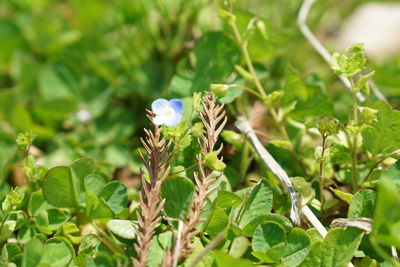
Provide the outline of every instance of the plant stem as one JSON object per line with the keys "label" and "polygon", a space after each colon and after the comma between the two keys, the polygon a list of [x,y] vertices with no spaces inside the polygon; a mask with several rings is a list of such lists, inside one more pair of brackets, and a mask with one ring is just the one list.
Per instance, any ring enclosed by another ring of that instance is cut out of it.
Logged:
{"label": "plant stem", "polygon": [[242,51],[244,57],[249,70],[257,89],[262,97],[265,97],[266,95],[265,91],[257,77],[255,70],[250,57],[249,53],[247,49],[247,45],[244,43],[239,31],[239,30],[235,21],[230,21],[230,24],[232,28],[234,35],[239,46]]}
{"label": "plant stem", "polygon": [[[260,81],[257,76],[247,48],[247,44],[243,40],[240,33],[235,21],[231,20],[230,25],[233,31],[236,40],[241,50],[248,68],[252,77],[252,79],[256,87],[260,94],[258,94],[254,91],[250,89],[250,91],[248,89],[250,88],[243,87],[244,89],[256,95],[262,100],[267,96],[263,87]],[[285,140],[290,142],[290,138],[282,121],[280,120],[276,111],[274,108],[270,108],[269,111],[275,123],[278,127],[280,132],[283,136]],[[297,155],[294,151],[292,145],[289,151],[290,153],[295,160],[307,176],[311,176],[308,172],[306,167],[301,159]]]}
{"label": "plant stem", "polygon": [[[351,150],[352,156],[352,182],[353,192],[356,192],[358,188],[358,180],[357,159],[357,150],[358,142],[357,138],[358,134],[357,131],[353,133],[352,143],[351,147],[352,151]],[[353,112],[352,125],[356,126],[358,123],[358,106],[357,93],[354,82],[352,78],[349,78],[352,87],[353,105],[352,109]]]}
{"label": "plant stem", "polygon": [[362,183],[366,182],[370,175],[372,174],[373,170],[377,168],[380,163],[381,163],[388,158],[392,156],[400,153],[400,149],[399,149],[397,150],[396,150],[390,153],[381,159],[377,161],[369,171],[367,175],[366,175],[362,181]]}
{"label": "plant stem", "polygon": [[323,213],[323,209],[325,200],[323,195],[324,185],[323,169],[324,163],[323,158],[325,153],[326,147],[326,140],[328,136],[327,135],[323,135],[322,142],[322,149],[319,167],[319,178],[320,192],[320,196],[321,210],[320,208],[321,215],[321,217]]}

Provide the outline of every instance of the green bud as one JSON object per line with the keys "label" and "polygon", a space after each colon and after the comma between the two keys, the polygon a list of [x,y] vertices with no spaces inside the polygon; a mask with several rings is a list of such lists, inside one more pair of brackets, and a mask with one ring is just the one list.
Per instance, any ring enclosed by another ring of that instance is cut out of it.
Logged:
{"label": "green bud", "polygon": [[229,86],[225,84],[211,84],[210,89],[215,95],[216,96],[220,98],[224,97],[227,94]]}
{"label": "green bud", "polygon": [[226,142],[234,146],[239,145],[241,145],[243,141],[243,136],[233,131],[229,130],[223,130],[221,133],[221,135]]}
{"label": "green bud", "polygon": [[337,134],[339,131],[339,121],[335,118],[328,116],[324,116],[320,118],[318,122],[317,127],[322,137],[323,136],[329,136]]}
{"label": "green bud", "polygon": [[368,84],[369,80],[371,80],[375,73],[375,71],[373,71],[365,75],[360,76],[356,83],[356,90],[358,91],[362,91],[368,95],[369,95],[370,91],[369,85]]}
{"label": "green bud", "polygon": [[192,106],[193,110],[197,110],[198,109],[200,105],[202,100],[201,97],[201,92],[196,92],[193,94],[192,101]]}
{"label": "green bud", "polygon": [[32,131],[27,131],[23,133],[19,133],[16,140],[17,145],[23,150],[27,150],[32,144],[36,136]]}
{"label": "green bud", "polygon": [[13,211],[15,211],[17,208],[21,203],[24,197],[24,193],[20,192],[19,192],[17,188],[15,188],[8,194],[7,194],[5,199],[2,204],[2,210],[7,213]]}
{"label": "green bud", "polygon": [[218,159],[218,156],[216,151],[213,151],[205,155],[204,160],[204,164],[209,168],[212,170],[215,170],[220,171],[224,169],[225,169],[226,166],[225,163]]}
{"label": "green bud", "polygon": [[363,107],[361,113],[362,121],[367,124],[371,124],[372,122],[377,121],[377,117],[376,115],[378,112],[378,110],[371,108],[367,107]]}
{"label": "green bud", "polygon": [[232,13],[225,10],[220,10],[219,12],[219,16],[224,19],[228,21],[229,22],[234,22],[236,19],[235,15]]}
{"label": "green bud", "polygon": [[202,135],[204,126],[202,122],[196,122],[193,126],[192,125],[191,132],[194,137],[200,137]]}
{"label": "green bud", "polygon": [[283,91],[274,91],[271,93],[263,99],[263,101],[266,105],[274,107],[279,107],[282,105],[284,93]]}

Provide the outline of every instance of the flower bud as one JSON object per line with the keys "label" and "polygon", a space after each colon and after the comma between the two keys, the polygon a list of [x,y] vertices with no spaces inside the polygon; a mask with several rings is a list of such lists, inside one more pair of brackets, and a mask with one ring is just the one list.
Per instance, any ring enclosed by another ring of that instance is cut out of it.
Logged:
{"label": "flower bud", "polygon": [[335,118],[327,116],[322,116],[324,117],[321,117],[318,123],[317,127],[319,131],[322,136],[328,136],[337,134],[339,130],[339,121]]}
{"label": "flower bud", "polygon": [[225,84],[211,84],[210,90],[218,97],[221,98],[225,96],[227,94],[229,86]]}

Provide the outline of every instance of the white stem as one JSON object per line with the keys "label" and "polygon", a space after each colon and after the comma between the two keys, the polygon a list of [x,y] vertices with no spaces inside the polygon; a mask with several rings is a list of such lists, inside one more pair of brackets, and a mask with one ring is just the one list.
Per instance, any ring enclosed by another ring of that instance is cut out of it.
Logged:
{"label": "white stem", "polygon": [[[299,205],[298,201],[299,201],[297,194],[294,190],[293,185],[287,174],[283,169],[276,161],[268,152],[258,139],[253,130],[250,124],[246,118],[240,115],[235,123],[235,125],[241,132],[245,134],[264,163],[285,188],[287,190],[292,201],[292,207],[290,217],[293,223],[298,225],[300,221],[300,217],[297,208]],[[327,231],[322,224],[314,214],[307,206],[303,206],[301,210],[306,218],[322,237],[324,237],[327,235]],[[348,267],[353,267],[353,263],[348,263]]]}
{"label": "white stem", "polygon": [[299,198],[288,175],[280,166],[264,147],[259,140],[247,119],[241,115],[234,124],[241,132],[245,134],[250,141],[252,145],[261,159],[278,180],[288,193],[291,199],[292,204],[291,208],[290,217],[292,221],[295,225],[300,225],[300,218],[299,211],[300,203]]}
{"label": "white stem", "polygon": [[175,244],[175,246],[173,256],[173,267],[176,267],[178,263],[180,250],[181,249],[180,246],[181,242],[180,241],[182,237],[183,227],[184,229],[184,224],[182,220],[178,220],[178,230],[176,239]]}
{"label": "white stem", "polygon": [[[300,30],[305,37],[313,47],[322,57],[330,66],[331,64],[331,54],[327,50],[316,37],[310,29],[307,24],[307,19],[311,8],[315,1],[316,0],[304,0],[299,12],[297,20],[297,23]],[[387,102],[386,98],[380,91],[374,82],[371,80],[369,84],[373,92],[378,99],[383,100]],[[349,81],[346,77],[342,76],[337,76],[347,88],[351,91],[353,90]],[[358,100],[362,102],[366,100],[362,93],[358,93],[357,96]]]}

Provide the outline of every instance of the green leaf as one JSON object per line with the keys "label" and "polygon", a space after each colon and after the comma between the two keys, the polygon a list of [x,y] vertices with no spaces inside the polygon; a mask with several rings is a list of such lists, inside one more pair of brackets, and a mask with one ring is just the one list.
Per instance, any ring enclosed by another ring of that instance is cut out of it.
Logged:
{"label": "green leaf", "polygon": [[349,263],[358,247],[361,241],[363,234],[361,230],[354,228],[349,227],[347,228],[337,228],[330,230],[324,240],[315,242],[312,246],[309,254],[300,266],[303,267],[345,267]]}
{"label": "green leaf", "polygon": [[239,50],[234,41],[221,32],[208,32],[210,33],[203,34],[201,38],[197,41],[193,49],[193,53],[196,59],[195,67],[196,73],[190,95],[194,92],[207,90],[212,83],[223,83],[226,78],[233,72],[234,66],[239,58]]}
{"label": "green leaf", "polygon": [[236,207],[242,202],[242,199],[240,197],[233,193],[227,191],[221,190],[219,191],[218,192],[217,202],[216,206],[221,208]]}
{"label": "green leaf", "polygon": [[86,196],[86,212],[89,217],[94,218],[111,218],[114,214],[110,207],[106,204],[104,200],[98,197],[105,184],[104,180],[100,176],[91,174],[93,175],[89,175],[85,178]]}
{"label": "green leaf", "polygon": [[25,226],[27,225],[23,226],[19,229],[17,238],[20,243],[24,244],[30,241],[33,236],[38,233],[38,230],[32,226]]}
{"label": "green leaf", "polygon": [[66,222],[68,221],[71,216],[71,215],[66,212],[59,209],[49,209],[47,210],[48,218],[48,226],[50,230],[57,230],[62,225]]}
{"label": "green leaf", "polygon": [[238,222],[240,228],[243,228],[254,219],[263,215],[266,215],[270,213],[272,208],[272,199],[273,197],[272,192],[269,186],[265,180],[261,180],[260,182],[253,187],[251,191],[244,204],[243,212],[241,214]]}
{"label": "green leaf", "polygon": [[158,267],[161,263],[164,256],[164,251],[165,251],[167,247],[172,249],[173,245],[173,236],[172,232],[167,231],[169,232],[165,232],[158,235],[153,236],[150,249],[150,252],[148,256],[149,262],[146,266],[151,267]]}
{"label": "green leaf", "polygon": [[115,234],[125,239],[129,239],[130,240],[135,239],[137,230],[138,230],[138,223],[133,221],[127,220],[108,220],[107,225],[108,229]]}
{"label": "green leaf", "polygon": [[2,228],[0,234],[0,242],[6,241],[5,240],[9,237],[10,237],[14,230],[15,230],[16,222],[15,220],[7,220],[2,226]]}
{"label": "green leaf", "polygon": [[353,195],[349,193],[344,192],[340,190],[336,189],[330,187],[329,189],[338,197],[342,200],[349,204],[350,204],[353,198]]}
{"label": "green leaf", "polygon": [[231,266],[240,267],[251,267],[253,266],[250,261],[242,259],[237,259],[223,252],[217,251],[215,253],[214,251],[214,256],[215,262],[217,267],[233,267]]}
{"label": "green leaf", "polygon": [[189,208],[191,204],[194,191],[194,186],[192,182],[186,178],[180,177],[171,177],[164,181],[161,187],[161,196],[165,199],[164,210],[167,216],[173,218],[177,218],[184,219],[186,216]]}
{"label": "green leaf", "polygon": [[115,265],[115,264],[112,259],[111,256],[105,253],[99,252],[101,253],[95,254],[97,255],[93,258],[91,257],[87,257],[87,260],[84,266],[87,267],[99,267],[97,266],[106,267],[114,267]]}
{"label": "green leaf", "polygon": [[369,127],[362,132],[363,142],[364,147],[369,151],[374,154],[385,153],[389,153],[400,147],[400,135],[398,134],[400,131],[400,111],[394,110],[386,103],[382,101],[377,101],[370,107],[377,110],[378,110],[377,117],[377,121],[371,123],[371,127]]}
{"label": "green leaf", "polygon": [[288,67],[285,74],[285,79],[283,99],[283,103],[288,107],[294,106],[287,111],[289,116],[295,120],[304,121],[306,117],[310,116],[333,115],[333,105],[324,92],[324,89],[320,83],[314,81],[311,76],[306,82],[292,67]]}
{"label": "green leaf", "polygon": [[228,223],[229,220],[227,215],[223,209],[219,207],[216,207],[213,212],[211,216],[207,222],[205,229],[206,232],[212,237],[217,235],[221,232],[227,227]]}
{"label": "green leaf", "polygon": [[107,183],[102,189],[98,196],[101,200],[105,202],[108,207],[115,213],[113,214],[118,214],[122,212],[125,207],[126,207],[128,202],[127,195],[127,190],[125,185],[118,181],[114,181]]}
{"label": "green leaf", "polygon": [[224,104],[228,104],[231,103],[242,94],[244,90],[242,87],[238,86],[232,86],[234,85],[230,86],[229,87],[227,94],[223,97],[219,98],[219,102]]}
{"label": "green leaf", "polygon": [[386,177],[393,181],[399,191],[400,189],[400,160],[397,160],[392,166],[386,170],[382,176],[383,177],[381,178]]}
{"label": "green leaf", "polygon": [[365,190],[361,190],[356,193],[352,199],[348,212],[348,218],[366,217],[371,218],[372,218],[375,202],[376,195],[375,191],[374,191],[367,189]]}
{"label": "green leaf", "polygon": [[78,207],[79,187],[79,183],[76,183],[72,175],[69,167],[63,166],[59,166],[51,169],[47,172],[44,178],[43,185],[43,195],[47,202],[57,207],[61,207],[65,208],[70,207]]}
{"label": "green leaf", "polygon": [[284,228],[278,224],[274,222],[269,222],[261,224],[257,227],[254,233],[252,241],[252,249],[256,252],[261,252],[265,255],[259,254],[252,254],[256,256],[263,256],[259,259],[265,262],[276,262],[282,257],[284,249],[284,245],[286,241],[286,236]]}
{"label": "green leaf", "polygon": [[281,215],[273,213],[269,213],[271,214],[267,214],[256,217],[247,224],[243,229],[243,235],[249,237],[253,236],[255,230],[257,226],[268,221],[275,222],[284,227],[285,231],[288,232],[292,229],[293,226],[289,219]]}
{"label": "green leaf", "polygon": [[376,238],[379,243],[389,246],[393,245],[400,248],[400,196],[399,191],[396,187],[394,183],[389,177],[384,177],[380,179],[380,183],[378,186],[378,190],[374,214],[373,229],[373,234]]}
{"label": "green leaf", "polygon": [[31,195],[29,204],[28,208],[28,212],[30,216],[34,216],[39,212],[43,210],[47,210],[52,208],[54,207],[47,202],[46,202],[43,196],[42,192],[38,191],[37,192],[33,192]]}
{"label": "green leaf", "polygon": [[22,267],[36,267],[40,262],[42,257],[43,251],[43,245],[41,241],[37,238],[32,238],[25,246],[22,261]]}
{"label": "green leaf", "polygon": [[80,190],[78,191],[83,191],[84,189],[84,180],[86,176],[93,173],[94,171],[94,162],[90,159],[86,158],[82,158],[74,161],[70,166],[72,175],[75,182],[80,185]]}
{"label": "green leaf", "polygon": [[229,251],[229,255],[235,258],[241,258],[246,252],[250,244],[250,242],[247,238],[242,236],[239,236],[235,238],[232,243]]}
{"label": "green leaf", "polygon": [[62,266],[66,266],[70,263],[72,259],[72,255],[70,250],[65,243],[61,242],[59,243],[46,243],[43,250],[43,255],[41,259],[40,264],[48,264],[48,266],[52,266],[57,267]]}
{"label": "green leaf", "polygon": [[[203,252],[204,247],[203,247],[202,243],[199,238],[195,237],[193,240],[191,245],[194,249],[194,250],[188,257],[185,261],[185,266],[195,259],[201,252]],[[213,265],[213,262],[214,260],[212,256],[212,252],[209,252],[207,255],[203,256],[201,260],[194,266],[199,267],[208,267]]]}
{"label": "green leaf", "polygon": [[311,242],[310,238],[307,233],[307,232],[302,229],[298,228],[293,228],[289,233],[287,237],[287,243],[285,247],[283,255],[282,262],[288,265],[293,267],[297,266],[301,264],[308,254],[311,248]]}
{"label": "green leaf", "polygon": [[3,249],[6,249],[7,253],[8,261],[12,262],[16,262],[17,261],[17,257],[22,257],[22,251],[20,247],[17,244],[13,243],[8,243],[3,246]]}

